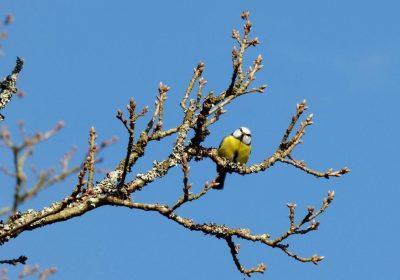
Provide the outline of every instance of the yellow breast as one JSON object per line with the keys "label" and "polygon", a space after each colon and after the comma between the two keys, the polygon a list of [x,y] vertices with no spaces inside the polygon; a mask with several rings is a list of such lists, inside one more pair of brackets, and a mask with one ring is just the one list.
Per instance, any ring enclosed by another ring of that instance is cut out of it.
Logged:
{"label": "yellow breast", "polygon": [[223,139],[220,145],[218,150],[218,154],[219,156],[224,157],[234,162],[239,162],[243,164],[247,163],[251,150],[251,149],[250,145],[247,145],[243,143],[242,142],[231,135],[229,135]]}

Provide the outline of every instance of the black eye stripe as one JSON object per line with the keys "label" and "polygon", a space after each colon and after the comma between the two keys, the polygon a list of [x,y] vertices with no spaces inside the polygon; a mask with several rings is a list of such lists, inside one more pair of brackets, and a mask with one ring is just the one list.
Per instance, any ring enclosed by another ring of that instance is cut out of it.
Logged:
{"label": "black eye stripe", "polygon": [[248,134],[243,131],[242,128],[239,128],[242,134],[243,135],[250,136],[251,138],[251,134]]}
{"label": "black eye stripe", "polygon": [[[243,139],[244,136],[246,136],[250,138],[251,138],[251,133],[245,133],[242,128],[241,126],[240,128],[239,128],[230,134],[232,135],[232,136],[238,139]],[[235,135],[235,131],[236,133],[239,129],[240,134],[238,136],[237,134],[237,138]]]}

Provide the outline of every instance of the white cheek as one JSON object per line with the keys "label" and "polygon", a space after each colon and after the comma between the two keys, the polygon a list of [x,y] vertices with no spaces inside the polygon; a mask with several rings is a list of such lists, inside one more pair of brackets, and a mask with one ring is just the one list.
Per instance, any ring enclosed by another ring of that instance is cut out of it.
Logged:
{"label": "white cheek", "polygon": [[244,135],[242,141],[244,144],[249,145],[250,145],[251,141],[251,137],[247,135]]}
{"label": "white cheek", "polygon": [[242,132],[241,133],[240,129],[238,129],[233,132],[233,137],[238,138],[236,139],[240,139]]}

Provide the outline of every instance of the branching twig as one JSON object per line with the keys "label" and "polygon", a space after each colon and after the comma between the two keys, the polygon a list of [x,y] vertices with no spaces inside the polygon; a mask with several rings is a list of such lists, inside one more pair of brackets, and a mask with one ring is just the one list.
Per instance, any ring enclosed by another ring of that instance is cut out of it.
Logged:
{"label": "branching twig", "polygon": [[[122,174],[119,185],[119,189],[121,189],[125,182],[126,176],[128,172],[130,172],[132,166],[135,160],[132,157],[132,153],[134,145],[134,135],[135,131],[136,121],[139,117],[143,117],[148,111],[148,107],[147,106],[138,114],[135,113],[136,103],[132,97],[127,107],[129,114],[129,125],[127,120],[124,119],[122,111],[119,110],[117,114],[117,118],[122,122],[127,130],[129,135],[127,148],[127,152],[125,158],[125,160],[120,163],[119,168],[122,169]],[[139,140],[142,139],[143,135],[147,135],[152,127],[154,123],[156,117],[158,113],[154,113],[152,120],[149,122],[145,131]],[[159,109],[159,102],[157,107],[156,111],[160,110]],[[160,83],[160,88],[162,85]]]}
{"label": "branching twig", "polygon": [[[305,234],[311,231],[318,229],[319,223],[315,221],[315,217],[316,218],[323,212],[324,212],[332,201],[334,197],[335,191],[329,191],[327,197],[323,201],[322,205],[319,210],[315,213],[313,207],[309,207],[307,213],[303,219],[297,224],[295,222],[295,211],[296,205],[292,203],[287,204],[290,214],[289,213],[290,226],[289,230],[284,233],[272,241],[274,245],[282,249],[286,246],[279,245],[282,241],[286,239],[290,236],[294,234]],[[310,226],[305,229],[301,229],[304,224],[309,223],[307,222],[311,222]]]}
{"label": "branching twig", "polygon": [[231,236],[225,239],[230,249],[231,254],[233,258],[233,260],[238,270],[242,273],[249,277],[254,273],[264,273],[266,269],[266,265],[262,263],[258,265],[255,267],[249,269],[245,269],[241,264],[237,256],[238,252],[239,254],[240,246],[235,244],[233,241]]}
{"label": "branching twig", "polygon": [[[187,101],[192,91],[196,81],[200,78],[204,70],[204,64],[203,62],[199,62],[197,66],[194,70],[193,75],[185,92],[181,102],[180,103],[181,108],[184,110],[188,109],[187,108]],[[198,91],[197,99],[198,101],[201,97],[200,95],[199,97],[199,92]]]}
{"label": "branching twig", "polygon": [[172,211],[176,210],[178,208],[184,204],[184,203],[193,201],[198,199],[205,195],[208,191],[218,185],[215,181],[215,180],[210,183],[206,182],[205,186],[203,187],[202,191],[194,195],[184,193],[184,195],[178,199],[176,203],[171,207]]}
{"label": "branching twig", "polygon": [[[15,189],[13,204],[11,208],[12,213],[15,213],[17,211],[19,204],[24,202],[31,197],[27,192],[25,194],[21,194],[22,189],[25,187],[27,179],[26,175],[23,168],[27,160],[32,154],[33,146],[48,139],[60,131],[63,126],[63,122],[59,122],[54,128],[46,132],[41,132],[36,134],[31,137],[27,137],[23,127],[23,123],[20,123],[20,130],[23,136],[25,137],[20,145],[16,145],[12,140],[11,135],[7,128],[8,127],[3,126],[1,133],[1,139],[5,144],[12,152],[13,156],[13,161],[15,172],[14,171],[15,182],[16,180],[14,191]],[[44,183],[45,175],[44,175],[39,178],[38,184],[41,188]]]}
{"label": "branching twig", "polygon": [[331,168],[328,170],[324,172],[317,171],[306,167],[304,161],[292,160],[294,159],[281,158],[283,159],[279,159],[279,161],[295,166],[295,167],[304,171],[309,174],[313,175],[317,177],[323,177],[329,179],[327,178],[334,177],[341,177],[341,176],[350,172],[350,169],[346,167],[341,168],[340,170],[336,170],[336,171]]}
{"label": "branching twig", "polygon": [[287,144],[287,141],[289,136],[298,120],[305,110],[309,109],[308,108],[306,105],[306,100],[303,100],[301,103],[297,104],[296,109],[296,113],[292,118],[292,120],[287,129],[281,141],[282,146],[283,145]]}

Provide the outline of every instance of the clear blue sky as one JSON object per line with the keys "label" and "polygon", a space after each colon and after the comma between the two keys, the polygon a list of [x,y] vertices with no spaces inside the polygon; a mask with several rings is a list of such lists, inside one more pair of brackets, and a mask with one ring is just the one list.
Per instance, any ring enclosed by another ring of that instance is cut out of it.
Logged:
{"label": "clear blue sky", "polygon": [[[331,208],[320,217],[321,225],[317,232],[291,239],[291,249],[301,255],[321,254],[327,257],[319,266],[299,263],[283,255],[280,251],[241,241],[240,259],[246,267],[262,262],[268,265],[266,274],[252,276],[257,279],[400,279],[398,267],[400,243],[397,237],[400,227],[398,212],[399,133],[400,69],[399,3],[395,1],[215,1],[140,1],[66,1],[39,1],[5,0],[0,3],[0,14],[12,13],[16,20],[8,29],[9,37],[4,43],[5,54],[0,59],[1,77],[8,74],[18,55],[27,61],[18,85],[27,93],[26,98],[13,100],[5,112],[7,125],[14,131],[18,120],[24,119],[30,132],[51,128],[60,119],[66,123],[65,129],[50,141],[38,147],[31,162],[42,168],[57,166],[59,158],[74,145],[78,146],[77,164],[85,152],[89,127],[95,126],[102,140],[118,134],[121,142],[104,153],[105,161],[101,167],[112,168],[123,156],[127,139],[123,129],[115,119],[116,110],[125,106],[131,96],[142,106],[152,105],[160,80],[171,87],[166,109],[166,125],[175,125],[182,119],[178,104],[197,61],[205,61],[206,90],[219,92],[227,87],[231,71],[232,28],[241,28],[240,11],[249,10],[254,24],[253,35],[260,38],[262,45],[248,52],[247,62],[251,62],[260,52],[264,58],[264,69],[258,74],[256,83],[270,85],[265,95],[246,96],[225,109],[229,111],[213,129],[205,144],[216,147],[223,136],[243,124],[253,131],[253,151],[249,163],[259,162],[275,150],[298,102],[307,98],[315,122],[294,154],[296,158],[306,160],[310,167],[322,170],[349,166],[352,172],[343,178],[327,180],[314,178],[290,167],[277,164],[266,172],[245,177],[229,175],[223,192],[214,191],[202,200],[181,209],[180,214],[191,217],[197,221],[222,223],[235,227],[248,227],[255,233],[268,232],[275,235],[287,229],[288,224],[286,202],[297,202],[299,213],[309,205],[319,206],[327,191],[334,189],[337,194]],[[1,259],[26,254],[30,264],[38,264],[42,267],[56,266],[58,270],[55,279],[243,279],[235,267],[225,242],[183,229],[156,214],[118,208],[104,207],[82,217],[23,234],[0,248]],[[171,202],[181,191],[181,171],[177,168],[166,177],[134,197],[138,200],[152,202]],[[74,178],[45,192],[25,207],[41,208],[69,194],[75,183]],[[203,182],[214,178],[215,166],[208,160],[192,165],[194,189],[199,189]],[[147,155],[133,171],[145,171],[154,159],[163,159],[170,145],[169,141],[151,145]],[[2,149],[2,165],[8,164],[6,150]],[[3,188],[11,188],[12,183],[3,177]],[[9,268],[12,277],[23,268]],[[2,205],[10,202],[10,197],[1,196]]]}

